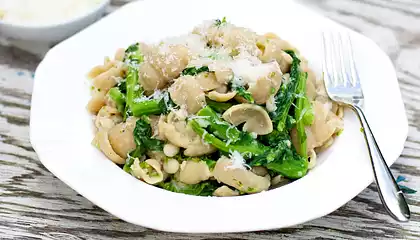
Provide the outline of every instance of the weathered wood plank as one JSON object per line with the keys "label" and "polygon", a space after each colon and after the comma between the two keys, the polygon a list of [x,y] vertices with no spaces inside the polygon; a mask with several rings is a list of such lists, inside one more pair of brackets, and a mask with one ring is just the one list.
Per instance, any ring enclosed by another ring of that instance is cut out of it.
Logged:
{"label": "weathered wood plank", "polygon": [[[0,46],[0,239],[64,239],[68,240],[89,239],[201,239],[365,239],[420,239],[420,194],[409,195],[408,200],[413,213],[411,222],[402,224],[391,221],[380,203],[375,185],[370,186],[351,201],[328,216],[297,226],[281,230],[234,234],[176,234],[159,232],[132,225],[119,220],[95,206],[56,178],[41,165],[29,142],[29,111],[33,80],[31,75],[40,59],[36,55],[11,47]],[[300,2],[310,6],[331,18],[372,38],[390,55],[396,67],[409,122],[409,135],[402,155],[392,168],[395,175],[405,175],[410,181],[405,184],[413,188],[420,186],[420,93],[420,7],[420,2],[413,0],[396,0],[392,1],[380,0],[301,0]],[[131,0],[113,0],[111,11]]]}

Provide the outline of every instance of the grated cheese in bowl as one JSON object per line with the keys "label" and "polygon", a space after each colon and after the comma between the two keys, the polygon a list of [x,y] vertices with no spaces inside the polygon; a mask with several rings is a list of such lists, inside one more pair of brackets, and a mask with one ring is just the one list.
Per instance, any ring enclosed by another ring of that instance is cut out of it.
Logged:
{"label": "grated cheese in bowl", "polygon": [[105,0],[0,0],[0,21],[7,23],[32,26],[56,24],[64,22],[73,18],[80,17],[98,7]]}

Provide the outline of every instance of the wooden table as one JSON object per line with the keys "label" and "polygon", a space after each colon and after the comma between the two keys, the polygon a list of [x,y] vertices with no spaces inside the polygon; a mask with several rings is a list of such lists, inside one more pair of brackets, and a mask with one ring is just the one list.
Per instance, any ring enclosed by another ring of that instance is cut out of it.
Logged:
{"label": "wooden table", "polygon": [[[41,59],[36,55],[12,46],[0,46],[0,239],[63,239],[67,240],[86,239],[236,239],[420,239],[420,192],[407,196],[412,213],[412,220],[408,223],[396,223],[387,215],[380,202],[375,185],[371,185],[351,201],[328,216],[297,226],[281,230],[234,234],[199,234],[195,235],[158,232],[133,225],[117,219],[94,205],[71,189],[46,170],[39,161],[29,142],[29,122],[33,74],[37,65]],[[413,0],[301,0],[301,2],[345,25],[360,32],[376,41],[391,58],[396,68],[410,126],[407,141],[402,155],[392,167],[394,175],[402,175],[410,179],[405,185],[420,190],[420,1]],[[129,0],[114,0],[111,11]],[[15,43],[21,47],[31,49],[27,44]],[[44,49],[37,47],[37,51],[42,53]],[[380,91],[380,78],[377,85]]]}

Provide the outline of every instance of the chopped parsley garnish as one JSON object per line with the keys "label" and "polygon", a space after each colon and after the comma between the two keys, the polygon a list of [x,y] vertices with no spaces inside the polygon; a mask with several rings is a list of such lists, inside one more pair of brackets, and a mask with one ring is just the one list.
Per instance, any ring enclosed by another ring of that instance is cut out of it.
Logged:
{"label": "chopped parsley garnish", "polygon": [[226,17],[222,17],[224,18],[222,20],[218,19],[216,19],[214,24],[216,25],[214,26],[221,26],[221,25],[226,23],[227,21],[226,22]]}

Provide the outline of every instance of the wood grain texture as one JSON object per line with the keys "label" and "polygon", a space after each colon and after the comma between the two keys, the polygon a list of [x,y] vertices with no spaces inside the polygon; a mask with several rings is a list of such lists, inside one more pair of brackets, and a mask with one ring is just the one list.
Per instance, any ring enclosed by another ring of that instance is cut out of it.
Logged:
{"label": "wood grain texture", "polygon": [[[412,213],[412,220],[408,223],[397,223],[390,219],[381,205],[374,183],[344,206],[329,215],[298,226],[280,230],[235,234],[177,234],[154,231],[130,224],[117,219],[94,205],[71,189],[46,170],[38,160],[29,142],[29,128],[30,104],[33,80],[32,75],[40,59],[35,55],[11,46],[0,46],[0,239],[48,239],[52,240],[107,239],[190,239],[198,240],[239,239],[420,239],[420,193],[407,196]],[[408,178],[407,186],[419,189],[420,183],[420,1],[413,0],[300,0],[300,2],[345,25],[373,39],[391,58],[396,68],[409,122],[409,135],[402,155],[392,167],[395,176],[402,175]],[[114,10],[130,0],[114,0],[110,11]]]}

